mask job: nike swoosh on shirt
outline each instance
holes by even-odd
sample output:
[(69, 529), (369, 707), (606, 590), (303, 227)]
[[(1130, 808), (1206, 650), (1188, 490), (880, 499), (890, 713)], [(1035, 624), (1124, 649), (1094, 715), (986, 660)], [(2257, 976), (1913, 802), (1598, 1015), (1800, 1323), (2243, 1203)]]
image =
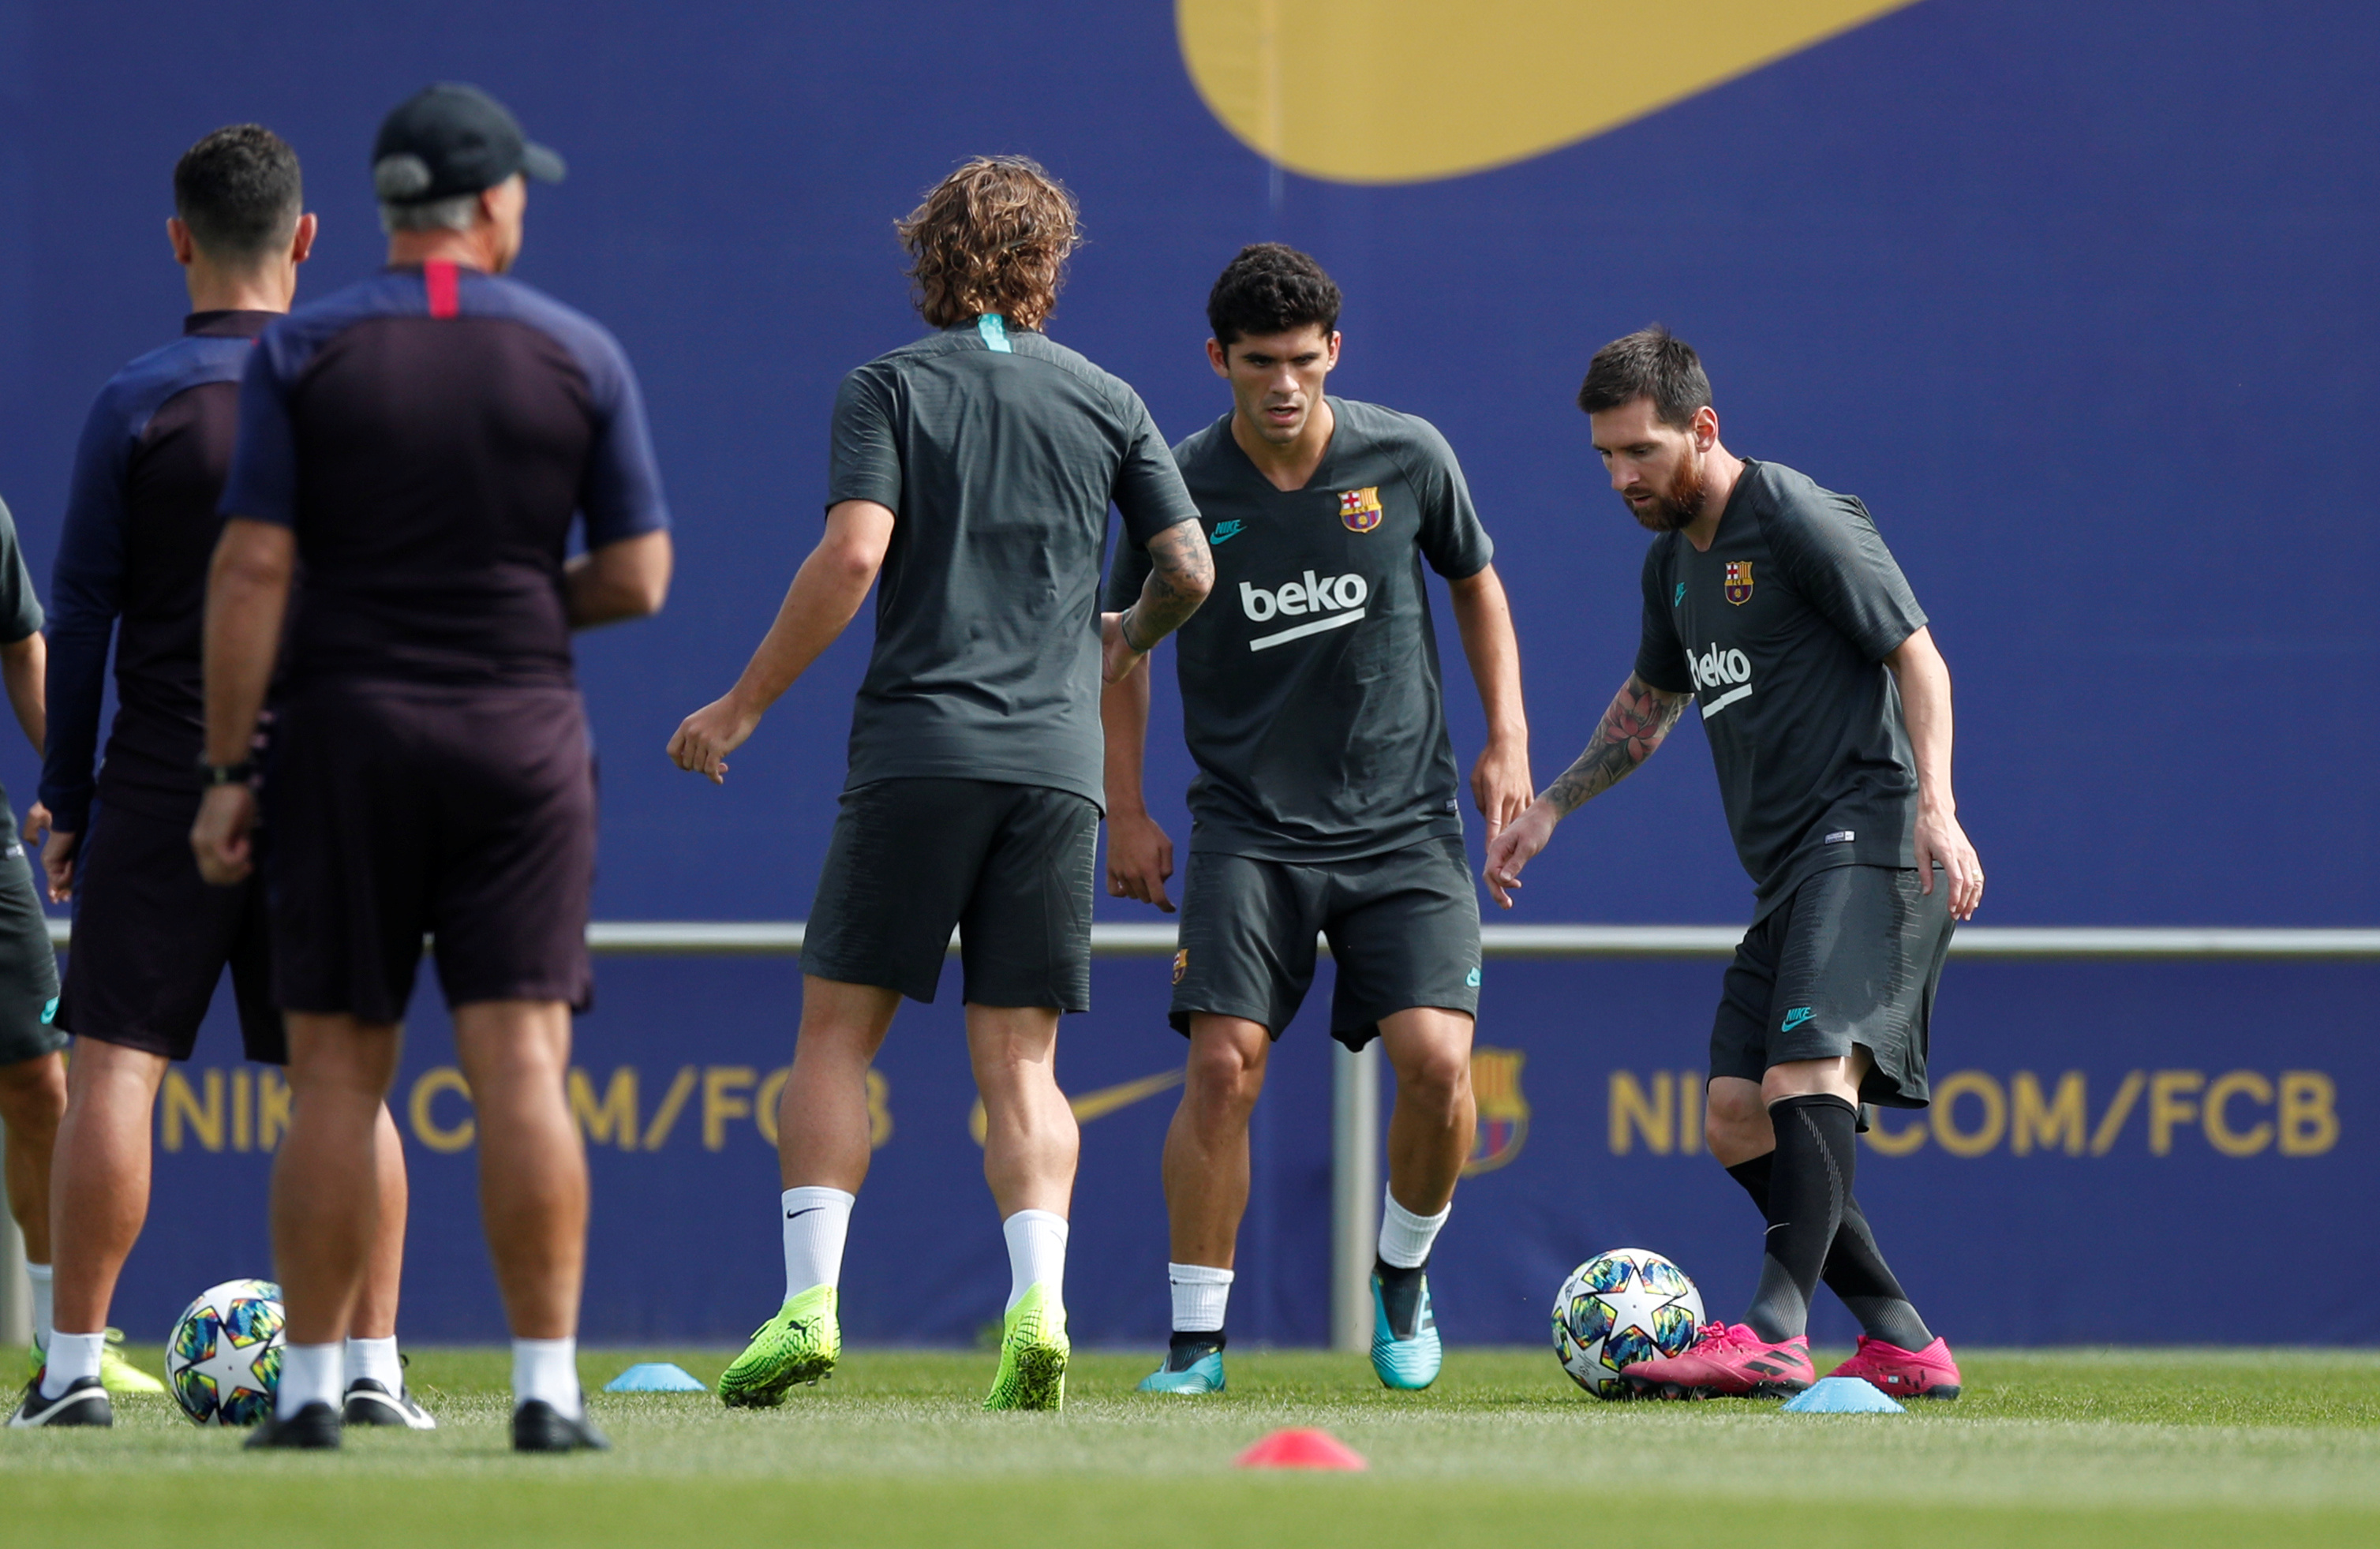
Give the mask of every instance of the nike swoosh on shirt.
[(1210, 545), (1222, 543), (1239, 535), (1245, 530), (1242, 523), (1235, 521), (1229, 521), (1219, 524), (1209, 539)]

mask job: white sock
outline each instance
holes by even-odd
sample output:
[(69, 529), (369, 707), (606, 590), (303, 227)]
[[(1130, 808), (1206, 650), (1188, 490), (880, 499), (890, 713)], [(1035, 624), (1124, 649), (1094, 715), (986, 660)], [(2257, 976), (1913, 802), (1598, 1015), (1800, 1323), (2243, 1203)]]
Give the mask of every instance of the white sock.
[(28, 1263), (24, 1268), (31, 1286), (34, 1340), (37, 1349), (47, 1349), (54, 1306), (54, 1276), (52, 1265)]
[(1002, 1222), (1012, 1269), (1012, 1289), (1006, 1306), (1013, 1309), (1030, 1286), (1038, 1282), (1048, 1287), (1048, 1300), (1062, 1305), (1065, 1250), (1069, 1230), (1067, 1219), (1051, 1212), (1029, 1209), (1016, 1212)]
[(1175, 1332), (1220, 1332), (1224, 1328), (1229, 1290), (1234, 1277), (1232, 1270), (1203, 1265), (1168, 1263), (1168, 1274), (1172, 1307), (1172, 1327)]
[(816, 1286), (838, 1287), (840, 1271), (855, 1195), (825, 1186), (804, 1186), (783, 1190), (782, 1196), (787, 1301)]
[(337, 1412), (343, 1403), (344, 1349), (340, 1342), (317, 1345), (285, 1344), (275, 1401), (275, 1418), (289, 1420), (309, 1403), (322, 1402)]
[(576, 1364), (576, 1337), (556, 1339), (515, 1338), (513, 1387), (516, 1407), (533, 1400), (543, 1400), (566, 1419), (577, 1420), (583, 1416), (583, 1402)]
[(61, 1397), (73, 1382), (82, 1377), (99, 1377), (105, 1341), (104, 1330), (89, 1334), (53, 1333), (45, 1357), (42, 1393), (44, 1399)]
[(344, 1386), (351, 1388), (358, 1380), (372, 1380), (392, 1396), (397, 1395), (405, 1385), (396, 1338), (393, 1336), (382, 1338), (346, 1338), (344, 1347)]
[(1413, 1268), (1425, 1264), (1435, 1239), (1451, 1214), (1451, 1204), (1434, 1216), (1420, 1216), (1400, 1205), (1391, 1192), (1384, 1192), (1384, 1208), (1378, 1234), (1378, 1255), (1382, 1262), (1393, 1267)]

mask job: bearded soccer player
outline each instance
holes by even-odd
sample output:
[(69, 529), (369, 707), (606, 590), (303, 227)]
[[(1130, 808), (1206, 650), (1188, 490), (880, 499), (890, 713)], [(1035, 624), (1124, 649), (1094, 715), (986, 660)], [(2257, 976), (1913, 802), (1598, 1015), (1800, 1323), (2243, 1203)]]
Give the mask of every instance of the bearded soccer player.
[[(1469, 1062), (1481, 980), (1479, 909), (1466, 858), (1424, 564), (1444, 577), (1489, 728), (1470, 784), (1491, 837), (1527, 805), (1533, 791), (1513, 625), (1485, 533), (1451, 447), (1424, 419), (1324, 393), (1340, 354), (1340, 291), (1313, 258), (1281, 245), (1244, 248), (1211, 288), (1208, 360), (1232, 388), (1232, 410), (1173, 449), (1214, 548), (1220, 601), (1189, 622), (1177, 643), (1186, 738), (1198, 766), (1171, 1021), (1190, 1040), (1185, 1088), (1164, 1148), (1174, 1331), (1166, 1361), (1140, 1387), (1182, 1395), (1220, 1391), (1236, 1231), (1249, 1194), (1248, 1126), (1269, 1052), (1312, 985), (1318, 932), (1329, 938), (1337, 969), (1330, 1032), (1352, 1050), (1378, 1038), (1398, 1080), (1373, 1289), (1372, 1365), (1389, 1388), (1427, 1388), (1441, 1362), (1425, 1269), (1475, 1134)], [(1107, 690), (1110, 892), (1167, 909), (1172, 844), (1147, 810), (1141, 783), (1149, 675), (1138, 669)], [(1142, 587), (1148, 564), (1126, 550), (1110, 580), (1111, 608)]]
[[(188, 1059), (212, 997), (228, 967), (248, 1059), (285, 1066), (286, 1033), (273, 997), (263, 885), (252, 878), (228, 889), (207, 886), (188, 852), (203, 735), (200, 619), (210, 559), (223, 525), (215, 508), (234, 447), (239, 375), (261, 331), (288, 309), (316, 233), (294, 151), (265, 127), (243, 124), (207, 135), (177, 163), (168, 236), (192, 300), (183, 337), (130, 363), (102, 390), (83, 433), (54, 573), (48, 697), (53, 715), (42, 791), (56, 820), (42, 855), (53, 902), (76, 902), (75, 935), (55, 1023), (77, 1040), (54, 1167), (57, 1329), (40, 1391), (25, 1405), (26, 1423), (97, 1424), (112, 1420), (105, 1396), (85, 1379), (115, 1391), (164, 1391), (103, 1342), (114, 1287), (144, 1222), (150, 1190), (152, 1107), (168, 1062)], [(400, 1139), (382, 1109), (379, 1220), (369, 1273), (344, 1344), (346, 1421), (431, 1430), (435, 1422), (407, 1391), (395, 1333), (408, 1200)], [(118, 708), (101, 769), (94, 775), (110, 640), (115, 639)]]
[(586, 936), (597, 841), (593, 749), (573, 664), (571, 631), (654, 613), (667, 591), (672, 545), (639, 389), (621, 345), (595, 321), (507, 276), (523, 246), (528, 178), (560, 181), (561, 158), (527, 141), (509, 111), (476, 88), (442, 84), (415, 94), (382, 120), (371, 159), (389, 267), (267, 325), (247, 362), (204, 616), (205, 792), (190, 840), (203, 876), (220, 887), (241, 883), (256, 864), (252, 742), (288, 615), (286, 662), (263, 799), (275, 994), (288, 1018), (294, 1113), (273, 1177), (273, 1240), (288, 1336), (273, 1412), (249, 1446), (325, 1448), (341, 1445), (340, 1345), (370, 1267), (382, 1119), (426, 936), (431, 937), (476, 1119), (482, 1223), (513, 1337), (513, 1447), (559, 1453), (609, 1446), (586, 1418), (575, 1359), (589, 1196), (584, 1146), (565, 1097), (573, 1016), (592, 996)]
[(1486, 880), (1502, 907), (1560, 820), (1649, 758), (1690, 702), (1698, 703), (1738, 854), (1756, 884), (1756, 914), (1728, 971), (1712, 1035), (1706, 1140), (1767, 1221), (1758, 1289), (1742, 1324), (1710, 1323), (1685, 1353), (1631, 1364), (1621, 1374), (1637, 1393), (1674, 1398), (1791, 1394), (1815, 1380), (1805, 1331), (1808, 1305), (1822, 1277), (1864, 1326), (1855, 1355), (1831, 1374), (1864, 1379), (1893, 1397), (1957, 1398), (1961, 1377), (1947, 1343), (1929, 1330), (1888, 1265), (1852, 1191), (1864, 1105), (1925, 1107), (1930, 1010), (1956, 921), (1972, 917), (1985, 886), (1979, 860), (1955, 817), (1950, 677), (1911, 589), (1862, 503), (1779, 465), (1735, 457), (1722, 443), (1706, 376), (1694, 350), (1658, 326), (1611, 343), (1594, 357), (1579, 398), (1614, 488), (1654, 538), (1643, 569), (1643, 628), (1636, 665), (1582, 756), (1489, 847)]
[[(801, 1022), (779, 1116), (786, 1299), (718, 1384), (728, 1405), (769, 1406), (831, 1372), (840, 1354), (838, 1281), (849, 1216), (871, 1158), (865, 1077), (903, 997), (931, 1002), (954, 924), (961, 928), (967, 1046), (986, 1115), (985, 1172), (1001, 1216), (1013, 1274), (990, 1410), (1059, 1409), (1068, 1357), (1062, 1279), (1079, 1135), (1053, 1071), (1060, 1013), (1087, 1010), (1095, 838), (1102, 794), (1099, 688), (1181, 623), (1207, 596), (1212, 573), (1195, 509), (1150, 416), (1133, 389), (1042, 333), (1078, 230), (1074, 197), (1030, 161), (987, 157), (953, 172), (900, 226), (929, 335), (856, 369), (844, 381), (834, 412), (825, 536), (794, 579), (775, 622), (731, 693), (686, 719), (668, 747), (678, 767), (722, 780), (727, 756), (853, 617), (880, 573), (874, 650), (852, 718), (848, 779), (807, 928)], [(1150, 554), (1149, 581), (1121, 616), (1098, 612), (1109, 503), (1122, 511), (1125, 543)]]

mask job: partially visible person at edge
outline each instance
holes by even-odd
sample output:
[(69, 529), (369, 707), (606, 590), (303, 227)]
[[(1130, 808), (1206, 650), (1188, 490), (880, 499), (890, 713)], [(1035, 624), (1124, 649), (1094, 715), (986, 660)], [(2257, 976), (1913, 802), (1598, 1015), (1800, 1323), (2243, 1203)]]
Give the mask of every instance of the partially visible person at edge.
[[(396, 1070), (403, 1016), (429, 934), (476, 1115), (483, 1222), (514, 1341), (512, 1446), (526, 1452), (608, 1446), (586, 1418), (574, 1359), (589, 1203), (585, 1152), (565, 1095), (573, 1023), (592, 996), (586, 939), (597, 832), (592, 744), (574, 674), (570, 631), (656, 612), (672, 570), (668, 522), (636, 378), (616, 341), (585, 316), (504, 275), (521, 252), (527, 177), (560, 181), (561, 158), (526, 140), (509, 111), (477, 89), (444, 84), (412, 96), (381, 124), (370, 170), (390, 239), (387, 270), (268, 325), (247, 365), (205, 617), (206, 792), (191, 841), (210, 882), (242, 882), (255, 865), (252, 746), (286, 611), (292, 614), (264, 813), (275, 996), (287, 1016), (294, 1118), (273, 1169), (273, 1228), (288, 1337), (273, 1416), (249, 1438), (255, 1447), (333, 1447), (340, 1443), (342, 1349), (378, 1228), (382, 1105)], [(565, 561), (568, 532), (581, 517), (586, 552)]]
[[(1155, 424), (1133, 389), (1043, 333), (1078, 229), (1075, 199), (1038, 165), (1018, 158), (978, 158), (950, 175), (899, 227), (929, 334), (858, 368), (844, 380), (834, 412), (825, 535), (795, 578), (775, 622), (731, 692), (686, 719), (668, 746), (679, 768), (723, 780), (728, 756), (851, 620), (880, 574), (874, 649), (854, 711), (847, 783), (808, 920), (801, 1019), (779, 1119), (785, 1300), (719, 1382), (729, 1405), (771, 1405), (832, 1371), (840, 1354), (839, 1277), (847, 1223), (871, 1157), (865, 1078), (902, 998), (933, 999), (953, 926), (960, 926), (968, 1050), (986, 1116), (985, 1172), (1000, 1215), (1013, 1274), (989, 1410), (1059, 1409), (1069, 1354), (1062, 1286), (1078, 1131), (1053, 1071), (1060, 1013), (1087, 1010), (1096, 831), (1102, 803), (1099, 683), (1122, 675), (1206, 599), (1213, 573), (1196, 512)], [(1125, 545), (1149, 552), (1148, 584), (1121, 613), (1098, 611), (1109, 503), (1122, 510)]]
[(1890, 1395), (1955, 1398), (1961, 1376), (1947, 1343), (1929, 1330), (1888, 1265), (1852, 1190), (1864, 1105), (1926, 1107), (1929, 1016), (1955, 923), (1972, 916), (1985, 887), (1981, 865), (1955, 815), (1950, 678), (1912, 592), (1863, 504), (1780, 465), (1736, 457), (1722, 443), (1706, 373), (1690, 346), (1657, 326), (1613, 342), (1594, 356), (1578, 400), (1613, 486), (1653, 539), (1642, 571), (1642, 635), (1635, 666), (1579, 759), (1489, 846), (1485, 880), (1503, 907), (1560, 820), (1649, 758), (1691, 701), (1698, 704), (1738, 855), (1756, 885), (1756, 914), (1728, 971), (1711, 1039), (1706, 1144), (1761, 1211), (1765, 1225), (1758, 1286), (1741, 1324), (1709, 1323), (1687, 1350), (1626, 1365), (1620, 1374), (1638, 1393), (1673, 1398), (1792, 1394), (1815, 1381), (1805, 1332), (1809, 1303), (1822, 1277), (1864, 1326), (1855, 1355), (1830, 1374), (1864, 1379)]
[[(1207, 362), (1228, 383), (1233, 406), (1173, 451), (1208, 529), (1223, 602), (1195, 616), (1176, 642), (1185, 736), (1198, 766), (1170, 1020), (1189, 1039), (1185, 1087), (1164, 1148), (1173, 1331), (1166, 1359), (1140, 1387), (1181, 1395), (1220, 1391), (1236, 1235), (1249, 1191), (1249, 1124), (1273, 1044), (1295, 1014), (1314, 978), (1318, 934), (1329, 937), (1336, 970), (1330, 1035), (1353, 1050), (1378, 1039), (1397, 1079), (1372, 1289), (1374, 1371), (1390, 1389), (1427, 1388), (1442, 1361), (1426, 1270), (1476, 1136), (1469, 1063), (1482, 982), (1477, 890), (1463, 849), (1460, 797), (1423, 566), (1442, 575), (1490, 732), (1472, 772), (1472, 794), (1491, 837), (1532, 798), (1517, 642), (1489, 541), (1451, 446), (1427, 420), (1324, 391), (1341, 355), (1340, 290), (1311, 256), (1274, 243), (1245, 248), (1218, 277), (1208, 300)], [(1144, 668), (1108, 688), (1109, 891), (1170, 911), (1172, 841), (1148, 813), (1141, 779), (1151, 685)], [(1138, 591), (1149, 567), (1127, 549), (1110, 575), (1110, 606)]]
[[(55, 1325), (46, 1371), (17, 1424), (111, 1424), (110, 1392), (163, 1392), (163, 1385), (123, 1360), (107, 1322), (116, 1281), (144, 1223), (150, 1192), (152, 1110), (168, 1062), (188, 1059), (214, 990), (229, 968), (247, 1059), (276, 1067), (288, 1062), (282, 1015), (273, 1001), (263, 885), (254, 877), (226, 889), (207, 886), (194, 864), (187, 839), (200, 799), (196, 769), (203, 745), (200, 623), (209, 563), (223, 526), (216, 506), (233, 454), (239, 376), (261, 330), (288, 309), (318, 225), (304, 211), (299, 160), (270, 129), (241, 124), (205, 136), (176, 165), (168, 239), (191, 296), (182, 338), (135, 359), (103, 387), (82, 436), (54, 573), (48, 704), (55, 712), (42, 789), (55, 826), (42, 854), (52, 902), (75, 902), (75, 935), (55, 1023), (76, 1040), (55, 1165)], [(395, 1333), (408, 1197), (401, 1145), (382, 1107), (379, 1228), (346, 1342), (343, 1412), (347, 1422), (435, 1427), (407, 1389)], [(111, 638), (115, 641), (117, 708), (103, 766), (93, 775)]]

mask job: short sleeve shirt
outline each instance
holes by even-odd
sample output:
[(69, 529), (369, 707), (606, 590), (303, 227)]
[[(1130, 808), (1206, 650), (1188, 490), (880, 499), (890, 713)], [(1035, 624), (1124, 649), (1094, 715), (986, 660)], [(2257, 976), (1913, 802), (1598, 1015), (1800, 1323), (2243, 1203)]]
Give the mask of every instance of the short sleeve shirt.
[(1760, 914), (1784, 901), (1812, 873), (1840, 864), (1912, 867), (1917, 776), (1896, 683), (1883, 660), (1928, 622), (1863, 503), (1779, 465), (1746, 460), (1709, 551), (1699, 553), (1677, 532), (1655, 538), (1643, 570), (1644, 621), (1635, 674), (1650, 686), (1696, 696), (1739, 859), (1756, 884)]
[(664, 528), (668, 522), (639, 390), (621, 346), (595, 321), (516, 280), (436, 263), (392, 270), (295, 311), (264, 330), (242, 374), (237, 445), (221, 504), (223, 514), (292, 526), (303, 573), (285, 655), (286, 683), (378, 681), (448, 687), (571, 685), (575, 678), (562, 579), (570, 529), (581, 518), (589, 549)]
[[(1451, 447), (1427, 421), (1376, 405), (1330, 397), (1336, 429), (1322, 462), (1304, 490), (1282, 492), (1259, 472), (1232, 437), (1228, 415), (1182, 442), (1173, 453), (1206, 525), (1217, 573), (1213, 595), (1174, 636), (1187, 743), (1200, 769), (1190, 789), (1193, 849), (1304, 865), (1361, 858), (1462, 830), (1457, 771), (1445, 724), (1441, 676), (1423, 566), (1455, 580), (1484, 570), (1494, 552)], [(1118, 611), (1137, 598), (1150, 568), (1146, 553), (1128, 544), (1118, 551), (1105, 605)]]
[(871, 501), (895, 512), (894, 530), (878, 582), (874, 651), (855, 704), (849, 747), (849, 788), (893, 778), (958, 778), (1059, 788), (1104, 807), (1099, 585), (1111, 502), (1121, 512), (1127, 542), (1136, 546), (1197, 514), (1145, 405), (1128, 385), (1038, 333), (1007, 331), (992, 316), (925, 337), (853, 370), (835, 402), (828, 502)]

